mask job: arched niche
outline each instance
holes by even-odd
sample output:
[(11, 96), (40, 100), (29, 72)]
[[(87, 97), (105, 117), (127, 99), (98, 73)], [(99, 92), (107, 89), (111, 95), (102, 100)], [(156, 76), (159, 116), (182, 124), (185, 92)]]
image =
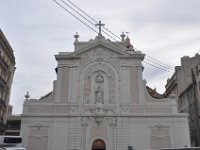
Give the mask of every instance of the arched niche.
[(119, 75), (115, 68), (110, 64), (106, 62), (101, 62), (101, 66), (99, 70), (99, 63), (97, 62), (93, 62), (85, 66), (85, 68), (81, 71), (80, 78), (80, 97), (83, 104), (95, 104), (95, 94), (98, 90), (99, 86), (103, 91), (103, 103), (106, 104), (114, 104), (118, 103), (119, 93)]

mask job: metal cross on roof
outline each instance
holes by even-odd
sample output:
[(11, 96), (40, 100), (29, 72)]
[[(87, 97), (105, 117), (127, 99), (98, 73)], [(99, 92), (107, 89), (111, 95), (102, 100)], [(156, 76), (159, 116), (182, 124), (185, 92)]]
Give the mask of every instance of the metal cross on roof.
[(99, 23), (95, 24), (95, 26), (99, 26), (99, 31), (98, 35), (101, 36), (102, 36), (101, 31), (101, 26), (105, 26), (105, 24), (102, 24), (100, 20)]

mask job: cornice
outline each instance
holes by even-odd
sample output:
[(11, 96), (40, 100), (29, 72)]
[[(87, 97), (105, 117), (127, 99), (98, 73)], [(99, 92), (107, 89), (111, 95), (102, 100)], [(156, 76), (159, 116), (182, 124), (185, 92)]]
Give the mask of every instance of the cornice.
[(15, 58), (13, 52), (13, 50), (8, 41), (3, 33), (1, 29), (0, 30), (0, 45), (5, 53), (6, 53), (12, 63), (15, 64)]

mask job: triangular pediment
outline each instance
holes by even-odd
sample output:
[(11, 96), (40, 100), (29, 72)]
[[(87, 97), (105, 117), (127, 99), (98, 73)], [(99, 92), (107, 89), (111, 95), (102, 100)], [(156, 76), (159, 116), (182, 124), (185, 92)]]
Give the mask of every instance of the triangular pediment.
[(71, 53), (70, 56), (78, 56), (89, 51), (95, 50), (95, 49), (99, 48), (103, 48), (104, 50), (107, 49), (105, 50), (110, 51), (118, 54), (119, 55), (125, 56), (129, 56), (129, 52), (128, 54), (125, 50), (125, 47), (123, 45), (112, 43), (114, 44), (101, 43), (97, 42), (99, 43), (93, 43), (86, 47), (78, 50), (74, 52)]

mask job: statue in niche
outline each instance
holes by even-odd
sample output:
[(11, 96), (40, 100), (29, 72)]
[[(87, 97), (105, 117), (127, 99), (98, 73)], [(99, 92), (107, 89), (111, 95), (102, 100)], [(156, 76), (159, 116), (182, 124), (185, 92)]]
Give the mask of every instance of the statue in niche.
[(95, 92), (96, 99), (96, 103), (103, 103), (103, 91), (101, 87), (99, 85), (97, 89)]

